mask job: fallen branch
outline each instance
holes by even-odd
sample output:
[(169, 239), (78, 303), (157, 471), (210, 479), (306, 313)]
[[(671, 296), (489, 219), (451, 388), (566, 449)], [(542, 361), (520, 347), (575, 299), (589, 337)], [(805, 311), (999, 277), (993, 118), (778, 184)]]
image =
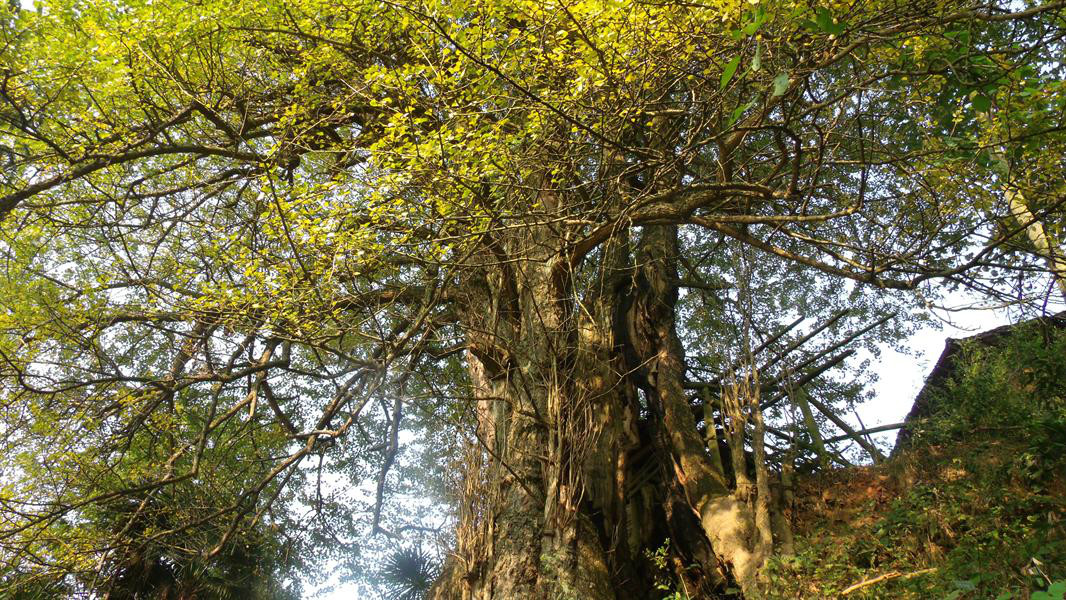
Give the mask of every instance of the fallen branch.
[(938, 570), (934, 567), (908, 573), (903, 573), (896, 571), (890, 572), (855, 584), (842, 591), (840, 595), (846, 595), (852, 592), (875, 584), (887, 580), (901, 577), (905, 578), (909, 578), (923, 574), (932, 572)]

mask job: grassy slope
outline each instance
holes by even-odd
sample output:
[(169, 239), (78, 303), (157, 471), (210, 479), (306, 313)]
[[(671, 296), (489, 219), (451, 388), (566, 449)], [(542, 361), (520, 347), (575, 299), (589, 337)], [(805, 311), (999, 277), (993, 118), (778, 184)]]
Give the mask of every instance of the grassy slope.
[(1024, 454), (1024, 446), (993, 440), (949, 447), (931, 447), (901, 457), (884, 466), (841, 471), (805, 481), (798, 494), (796, 512), (797, 555), (777, 561), (768, 573), (767, 598), (832, 598), (851, 586), (883, 575), (901, 574), (853, 591), (848, 598), (994, 598), (1009, 591), (1012, 598), (1028, 598), (1028, 591), (1047, 587), (1049, 581), (1066, 580), (1066, 476), (1048, 476), (1046, 485), (1034, 485), (1020, 470), (1017, 458)]
[(854, 584), (871, 582), (850, 592), (845, 598), (983, 599), (988, 598), (1051, 598), (1038, 592), (1053, 582), (1066, 582), (1066, 333), (1023, 329), (1001, 348), (972, 348), (961, 357), (955, 376), (939, 393), (937, 415), (923, 424), (910, 450), (881, 466), (842, 470), (816, 475), (800, 483), (794, 515), (797, 555), (776, 560), (769, 570), (765, 598), (835, 598)]

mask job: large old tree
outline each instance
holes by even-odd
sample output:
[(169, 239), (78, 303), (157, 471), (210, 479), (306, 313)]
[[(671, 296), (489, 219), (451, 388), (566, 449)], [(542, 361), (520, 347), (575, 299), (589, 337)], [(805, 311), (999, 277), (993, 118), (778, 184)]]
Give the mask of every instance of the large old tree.
[[(427, 527), (403, 515), (419, 502), (394, 498), (414, 473), (452, 507), (450, 547), (432, 594), (438, 598), (653, 598), (666, 568), (695, 596), (756, 588), (760, 568), (775, 549), (788, 548), (787, 483), (791, 469), (846, 461), (818, 429), (849, 427), (836, 413), (856, 399), (855, 387), (826, 373), (846, 360), (855, 339), (890, 339), (906, 327), (884, 324), (960, 286), (1021, 305), (1054, 301), (1066, 269), (1059, 245), (1066, 222), (1066, 100), (1063, 2), (713, 0), (709, 2), (296, 0), (287, 2), (65, 0), (0, 11), (0, 593), (58, 596), (91, 591), (112, 597), (277, 597), (299, 564), (353, 555), (360, 530), (391, 540), (410, 539)], [(842, 436), (881, 458), (868, 439), (847, 428)]]

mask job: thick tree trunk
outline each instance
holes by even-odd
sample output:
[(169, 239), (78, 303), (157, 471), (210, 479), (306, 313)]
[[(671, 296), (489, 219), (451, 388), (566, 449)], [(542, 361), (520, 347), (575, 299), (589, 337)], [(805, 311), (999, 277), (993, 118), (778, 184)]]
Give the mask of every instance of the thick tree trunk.
[(746, 593), (752, 591), (756, 575), (766, 558), (758, 551), (761, 546), (752, 507), (756, 492), (748, 480), (743, 459), (744, 451), (743, 420), (732, 444), (738, 495), (731, 492), (723, 471), (717, 470), (692, 422), (691, 411), (683, 387), (685, 373), (684, 352), (676, 331), (675, 306), (678, 297), (677, 266), (677, 229), (672, 226), (647, 227), (638, 259), (645, 297), (638, 323), (639, 338), (633, 344), (647, 344), (644, 354), (649, 383), (657, 395), (671, 448), (677, 480), (683, 488), (690, 507), (698, 516), (703, 530), (721, 564), (731, 570), (731, 575)]
[[(669, 580), (696, 597), (708, 595), (734, 581), (749, 589), (762, 560), (752, 505), (734, 495), (720, 459), (711, 460), (684, 389), (684, 353), (675, 328), (677, 229), (658, 225), (644, 229), (639, 252), (631, 252), (623, 238), (605, 251), (592, 289), (575, 291), (564, 267), (548, 252), (540, 261), (508, 262), (505, 251), (496, 256), (492, 274), (470, 289), (467, 328), (471, 388), (477, 405), (477, 442), (472, 449), (460, 511), (456, 549), (434, 591), (435, 599), (542, 598), (659, 598), (663, 593), (655, 585)], [(656, 549), (667, 546), (668, 564), (653, 559)], [(553, 246), (541, 231), (537, 247)]]
[[(575, 376), (579, 339), (575, 306), (567, 266), (551, 250), (561, 247), (561, 242), (552, 243), (551, 232), (541, 230), (499, 241), (484, 260), (486, 277), (469, 285), (465, 327), (469, 344), (468, 367), (473, 398), (477, 407), (477, 434), (466, 476), (467, 486), (461, 507), (456, 554), (434, 592), (437, 598), (613, 598), (601, 533), (582, 504), (586, 499), (584, 464), (596, 448), (592, 433), (604, 410), (590, 404), (589, 378)], [(529, 260), (509, 261), (508, 256), (523, 256)]]

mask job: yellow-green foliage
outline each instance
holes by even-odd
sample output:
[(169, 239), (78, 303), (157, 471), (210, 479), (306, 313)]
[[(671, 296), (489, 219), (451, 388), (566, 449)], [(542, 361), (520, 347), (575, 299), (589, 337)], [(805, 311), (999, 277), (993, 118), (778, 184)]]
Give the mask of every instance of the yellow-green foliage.
[[(1061, 7), (994, 19), (967, 2), (712, 0), (705, 2), (372, 0), (48, 0), (28, 9), (0, 2), (0, 445), (2, 572), (92, 582), (117, 555), (111, 545), (165, 547), (171, 562), (211, 569), (196, 557), (234, 542), (229, 529), (258, 540), (276, 505), (294, 501), (304, 475), (299, 463), (314, 452), (323, 427), (346, 427), (359, 460), (376, 453), (356, 438), (354, 399), (370, 398), (384, 379), (402, 389), (428, 346), (466, 347), (458, 312), (485, 308), (462, 300), (475, 282), (499, 276), (484, 256), (514, 231), (552, 231), (555, 245), (519, 244), (498, 263), (523, 266), (533, 260), (573, 266), (630, 224), (673, 223), (766, 251), (765, 259), (810, 268), (835, 295), (842, 278), (907, 289), (939, 276), (1001, 284), (1000, 272), (971, 274), (998, 260), (1028, 274), (1035, 260), (1001, 247), (995, 198), (1005, 181), (1021, 188), (1052, 236), (1062, 234), (1062, 180), (1064, 86), (1058, 54)], [(131, 498), (153, 516), (135, 536), (115, 524)], [(994, 257), (958, 259), (985, 243)], [(1015, 52), (1015, 35), (1034, 44)], [(466, 404), (450, 403), (441, 412), (467, 410)]]

